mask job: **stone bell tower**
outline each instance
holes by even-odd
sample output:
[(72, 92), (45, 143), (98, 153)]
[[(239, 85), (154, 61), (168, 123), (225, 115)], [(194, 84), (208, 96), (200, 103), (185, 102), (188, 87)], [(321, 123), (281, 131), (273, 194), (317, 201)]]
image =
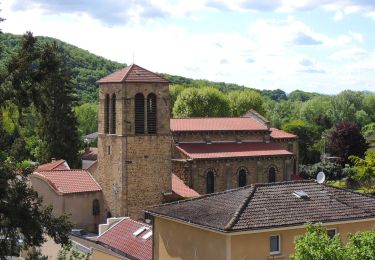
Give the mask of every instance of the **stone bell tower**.
[(94, 176), (102, 187), (106, 205), (106, 210), (113, 216), (129, 216), (136, 219), (142, 218), (144, 208), (162, 203), (164, 193), (171, 191), (171, 150), (169, 83), (166, 79), (137, 65), (134, 64), (109, 75), (99, 80), (99, 103), (98, 168)]

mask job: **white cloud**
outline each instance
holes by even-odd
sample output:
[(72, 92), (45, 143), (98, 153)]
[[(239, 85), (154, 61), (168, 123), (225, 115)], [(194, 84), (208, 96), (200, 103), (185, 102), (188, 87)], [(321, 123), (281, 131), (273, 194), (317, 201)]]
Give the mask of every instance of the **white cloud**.
[(343, 13), (341, 11), (337, 11), (334, 16), (333, 20), (336, 22), (342, 20), (343, 18)]

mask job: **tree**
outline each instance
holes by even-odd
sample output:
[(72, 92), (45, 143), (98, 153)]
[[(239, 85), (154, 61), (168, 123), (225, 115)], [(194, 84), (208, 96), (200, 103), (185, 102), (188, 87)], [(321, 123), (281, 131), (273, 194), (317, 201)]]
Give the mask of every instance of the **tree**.
[(319, 137), (319, 133), (317, 127), (304, 121), (300, 120), (294, 120), (287, 123), (283, 124), (281, 128), (286, 131), (298, 135), (299, 152), (300, 162), (303, 164), (310, 164), (319, 161), (319, 151), (315, 150), (313, 146), (315, 140)]
[(374, 134), (375, 134), (375, 123), (371, 123), (366, 125), (362, 128), (362, 134), (365, 136), (363, 137), (368, 137)]
[(331, 97), (315, 97), (305, 102), (304, 102), (301, 108), (300, 113), (302, 119), (310, 123), (315, 125), (322, 130), (331, 128), (333, 125), (329, 116), (328, 112), (331, 108)]
[(230, 109), (228, 100), (226, 96), (217, 89), (204, 87), (205, 88), (190, 88), (186, 89), (178, 96), (173, 109), (173, 117), (209, 117), (230, 116)]
[(68, 233), (72, 225), (68, 221), (68, 217), (64, 215), (55, 218), (52, 213), (52, 207), (42, 207), (42, 200), (35, 191), (29, 187), (25, 176), (16, 173), (15, 165), (7, 161), (1, 161), (0, 164), (0, 253), (0, 259), (5, 259), (6, 256), (17, 250), (18, 246), (17, 242), (20, 237), (25, 247), (39, 246), (45, 242), (45, 235), (48, 235), (54, 239), (56, 243), (66, 244), (69, 243), (69, 238)]
[(351, 154), (359, 157), (363, 157), (365, 152), (367, 149), (367, 145), (365, 140), (359, 128), (355, 123), (347, 121), (343, 121), (336, 124), (328, 139), (328, 147), (332, 154), (337, 156), (341, 158), (341, 164), (351, 163), (348, 158)]
[(354, 165), (353, 169), (355, 170), (355, 174), (354, 178), (365, 184), (365, 186), (370, 187), (372, 183), (372, 181), (375, 176), (375, 152), (366, 152), (365, 157), (364, 159), (361, 158), (357, 156), (349, 156), (349, 159)]
[(78, 123), (78, 128), (81, 135), (91, 134), (89, 133), (97, 132), (98, 128), (98, 104), (94, 103), (86, 103), (76, 107), (75, 108), (74, 110), (76, 115)]
[(352, 235), (349, 236), (349, 241), (346, 246), (346, 259), (353, 260), (371, 260), (375, 259), (375, 232), (373, 231), (366, 231), (364, 232), (357, 232), (356, 234)]
[(362, 104), (363, 96), (362, 92), (350, 91), (351, 90), (346, 90), (335, 96), (332, 99), (332, 103), (331, 109), (329, 112), (332, 122), (336, 123), (340, 121), (349, 121), (356, 122), (356, 118), (355, 113), (362, 109)]
[(316, 225), (308, 224), (306, 227), (306, 234), (297, 238), (295, 242), (295, 252), (290, 258), (294, 260), (327, 260), (325, 259), (334, 260), (371, 260), (375, 259), (375, 231), (364, 231), (349, 235), (349, 239), (346, 245), (343, 245), (340, 241), (339, 235), (336, 235), (332, 238), (329, 237), (325, 228), (320, 225)]
[(306, 235), (299, 237), (295, 240), (295, 251), (291, 258), (291, 259), (296, 260), (344, 260), (345, 258), (343, 247), (340, 240), (340, 237), (337, 235), (332, 238), (328, 236), (326, 229), (321, 226), (317, 225), (308, 224), (306, 227)]
[(263, 99), (259, 93), (252, 90), (245, 90), (241, 91), (235, 91), (229, 92), (228, 97), (232, 116), (241, 116), (245, 114), (247, 112), (252, 109), (256, 111), (261, 114), (264, 114), (263, 107), (262, 108), (263, 103)]
[(299, 174), (302, 178), (307, 179), (316, 179), (317, 174), (322, 171), (324, 172), (327, 178), (327, 180), (339, 180), (343, 178), (344, 177), (343, 168), (338, 164), (333, 162), (327, 161), (322, 161), (324, 162), (319, 162), (312, 165), (300, 165)]
[(80, 161), (79, 158), (80, 140), (77, 127), (77, 121), (73, 111), (73, 107), (77, 100), (75, 87), (72, 81), (72, 76), (65, 61), (64, 54), (56, 42), (43, 44), (42, 46), (37, 46), (37, 41), (31, 33), (27, 33), (23, 39), (22, 45), (17, 54), (13, 57), (8, 66), (9, 75), (8, 79), (12, 87), (9, 91), (13, 101), (20, 109), (27, 108), (31, 105), (35, 106), (36, 110), (39, 115), (39, 125), (38, 134), (41, 141), (39, 143), (39, 161), (43, 163), (51, 160), (51, 158), (64, 159), (72, 166), (78, 166)]
[(170, 85), (169, 89), (170, 99), (170, 107), (171, 113), (172, 115), (174, 105), (177, 99), (177, 98), (180, 94), (185, 88), (183, 85), (177, 84), (173, 84), (175, 85)]

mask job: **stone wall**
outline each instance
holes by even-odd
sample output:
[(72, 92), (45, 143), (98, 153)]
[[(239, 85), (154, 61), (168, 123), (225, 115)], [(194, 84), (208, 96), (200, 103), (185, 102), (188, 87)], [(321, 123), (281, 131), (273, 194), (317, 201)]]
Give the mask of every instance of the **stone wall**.
[[(238, 187), (238, 173), (241, 168), (245, 169), (247, 173), (247, 185), (258, 183), (268, 182), (268, 172), (271, 166), (276, 168), (276, 180), (277, 182), (290, 180), (291, 172), (292, 169), (290, 165), (291, 163), (292, 157), (274, 157), (272, 158), (261, 158), (230, 160), (201, 160), (192, 162), (191, 171), (192, 180), (188, 181), (192, 183), (192, 188), (200, 194), (206, 194), (206, 175), (209, 170), (213, 170), (215, 177), (215, 192), (217, 192)], [(181, 173), (177, 171), (176, 174)]]
[[(171, 191), (171, 143), (169, 109), (169, 88), (167, 83), (109, 83), (100, 85), (99, 96), (99, 117), (98, 158), (98, 169), (93, 175), (102, 187), (106, 206), (113, 216), (129, 216), (136, 219), (141, 217), (145, 208), (151, 205), (160, 204), (163, 199), (163, 193)], [(106, 94), (116, 94), (116, 134), (104, 133), (104, 107)], [(145, 134), (135, 134), (134, 124), (135, 120), (135, 102), (134, 98), (137, 93), (142, 93), (145, 98)], [(156, 96), (157, 120), (157, 134), (147, 134), (147, 95), (153, 92)]]

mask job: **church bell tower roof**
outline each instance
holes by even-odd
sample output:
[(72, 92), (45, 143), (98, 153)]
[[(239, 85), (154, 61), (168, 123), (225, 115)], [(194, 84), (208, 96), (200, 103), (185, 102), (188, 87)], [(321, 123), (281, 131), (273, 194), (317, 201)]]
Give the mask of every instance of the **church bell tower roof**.
[(133, 64), (108, 75), (97, 81), (99, 83), (118, 83), (127, 82), (160, 83), (169, 83), (169, 81), (161, 76), (157, 74), (147, 70), (135, 64)]

